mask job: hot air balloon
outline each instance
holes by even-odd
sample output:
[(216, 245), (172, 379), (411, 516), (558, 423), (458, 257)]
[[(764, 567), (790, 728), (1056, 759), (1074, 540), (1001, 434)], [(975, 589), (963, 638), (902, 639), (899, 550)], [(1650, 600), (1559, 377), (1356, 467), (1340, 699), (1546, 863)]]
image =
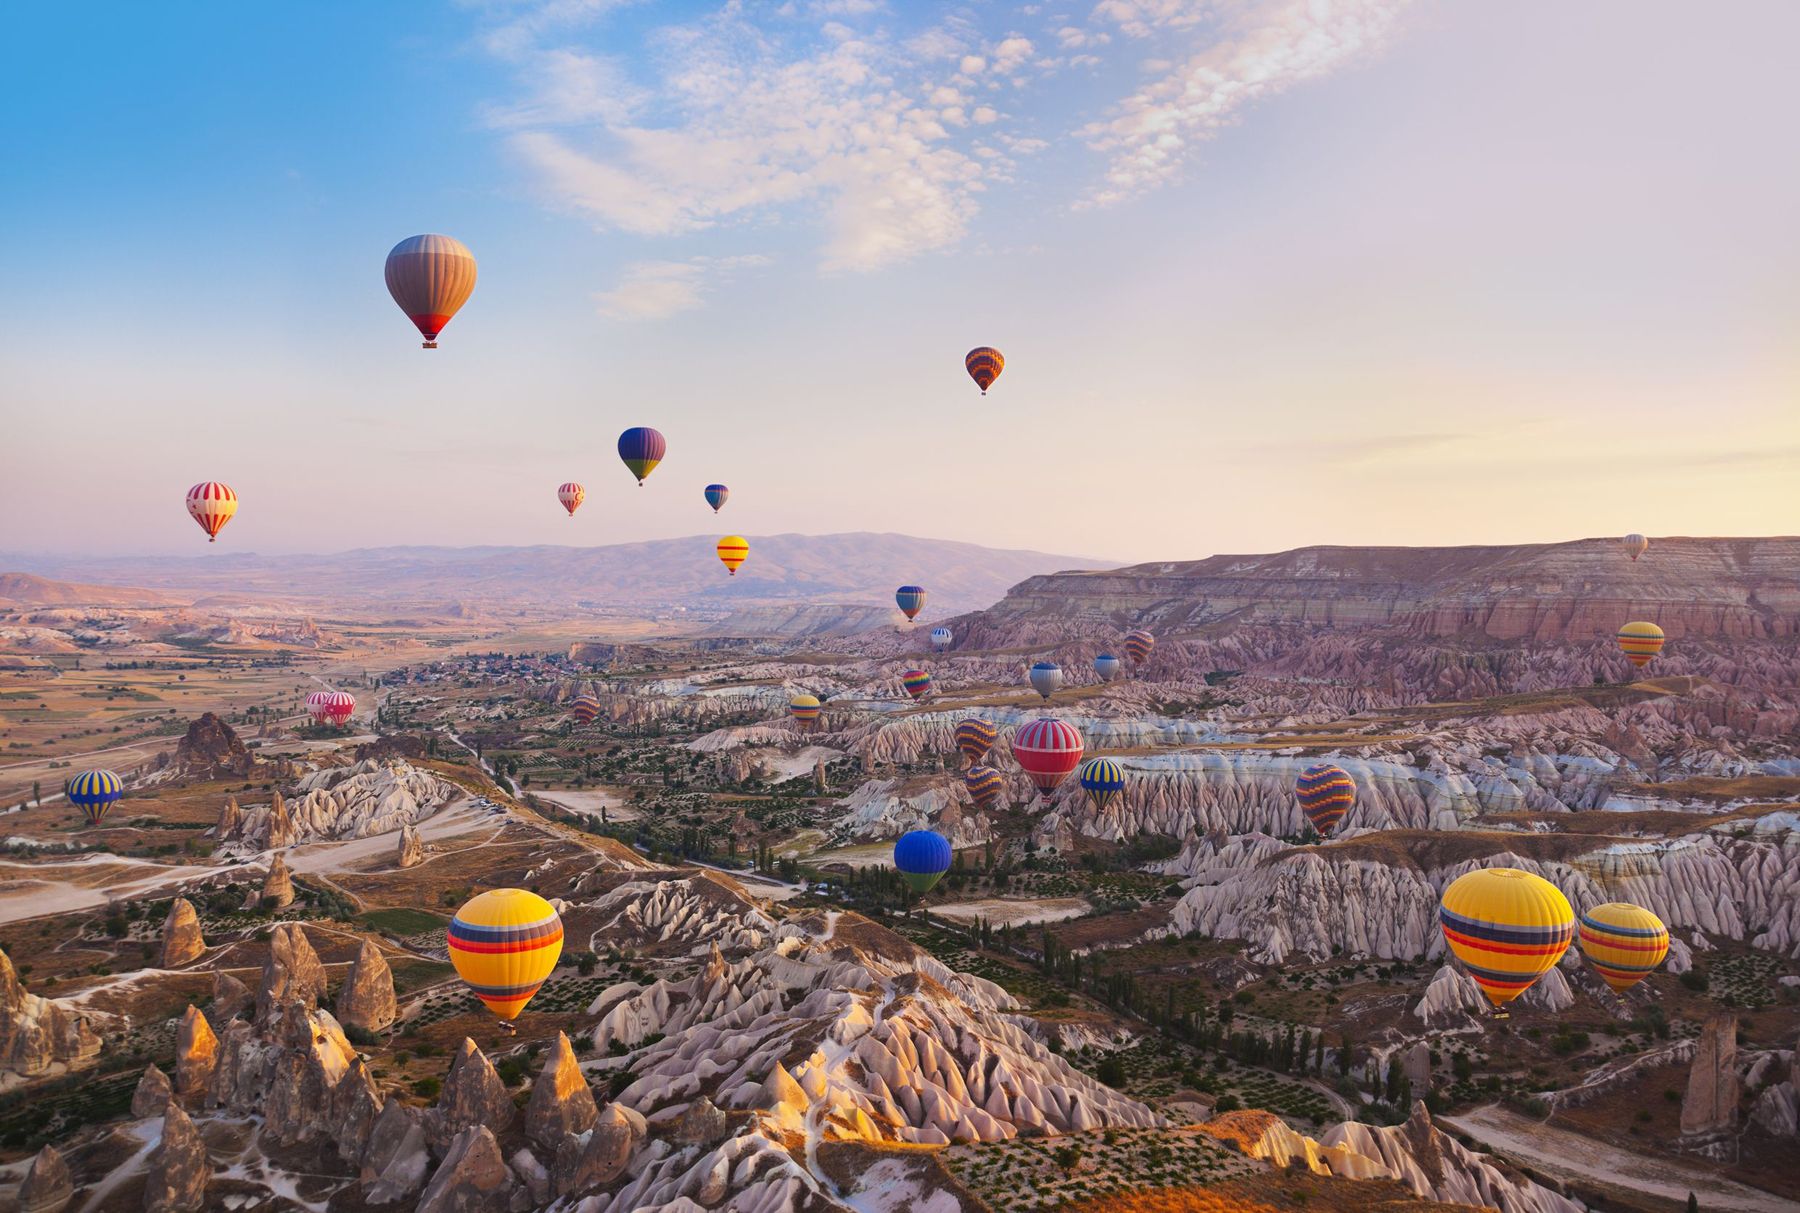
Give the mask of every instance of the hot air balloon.
[(930, 640), (933, 647), (940, 650), (949, 648), (954, 643), (954, 634), (949, 628), (940, 626), (933, 629), (930, 635)]
[(726, 485), (717, 483), (707, 485), (702, 492), (707, 503), (716, 514), (725, 503), (729, 496), (729, 490)]
[(983, 346), (971, 350), (965, 357), (965, 370), (977, 384), (983, 396), (1002, 372), (1005, 360), (1000, 351), (994, 348)]
[(423, 348), (437, 349), (436, 338), (470, 296), (476, 283), (477, 267), (472, 252), (458, 240), (444, 235), (428, 234), (406, 238), (393, 248), (386, 259), (385, 278), (391, 296), (424, 337)]
[(1297, 779), (1295, 790), (1300, 806), (1314, 829), (1322, 838), (1329, 837), (1355, 802), (1356, 786), (1351, 776), (1341, 768), (1327, 763), (1307, 767)]
[(551, 904), (529, 890), (505, 888), (486, 891), (469, 900), (456, 914), (446, 933), (450, 958), (459, 976), (496, 1017), (509, 1021), (517, 1017), (554, 968), (562, 947), (563, 933), (561, 919)]
[(937, 832), (926, 830), (914, 830), (902, 835), (894, 845), (894, 865), (913, 892), (923, 895), (935, 886), (951, 865), (953, 858), (951, 844)]
[(1141, 664), (1148, 658), (1155, 644), (1155, 637), (1149, 632), (1141, 629), (1129, 632), (1124, 639), (1124, 645), (1127, 655), (1134, 664)]
[(1097, 675), (1104, 681), (1110, 681), (1116, 677), (1122, 668), (1122, 663), (1118, 657), (1110, 654), (1100, 654), (1095, 658), (1094, 669)]
[(813, 694), (803, 693), (791, 698), (789, 705), (790, 713), (795, 721), (803, 728), (817, 722), (822, 710), (821, 701)]
[(557, 491), (557, 498), (571, 518), (585, 499), (585, 489), (581, 484), (572, 481), (561, 484)]
[(903, 585), (897, 589), (895, 596), (898, 607), (909, 621), (913, 620), (923, 609), (928, 596), (926, 590), (916, 585)]
[(584, 727), (592, 724), (601, 711), (601, 703), (592, 696), (582, 695), (573, 700), (571, 704), (571, 714), (580, 726)]
[(1649, 541), (1644, 535), (1636, 533), (1625, 535), (1620, 541), (1621, 547), (1634, 563), (1649, 548)]
[(1642, 669), (1660, 652), (1664, 644), (1664, 634), (1661, 628), (1654, 623), (1639, 621), (1625, 624), (1617, 634), (1618, 646), (1636, 668)]
[(189, 489), (186, 498), (186, 509), (208, 536), (210, 542), (214, 542), (218, 533), (235, 514), (238, 507), (238, 497), (230, 487), (220, 482), (202, 482)]
[(121, 779), (112, 771), (95, 769), (73, 777), (65, 786), (65, 797), (82, 811), (90, 827), (98, 826), (116, 801), (123, 795), (123, 784)]
[(1081, 764), (1079, 775), (1080, 786), (1086, 791), (1091, 805), (1096, 812), (1104, 812), (1113, 799), (1122, 793), (1126, 782), (1123, 767), (1113, 759), (1097, 757), (1086, 760)]
[(915, 669), (903, 671), (901, 677), (903, 688), (916, 701), (921, 699), (930, 692), (932, 684), (932, 676), (926, 671)]
[(735, 571), (746, 561), (749, 550), (748, 542), (743, 536), (725, 536), (717, 542), (716, 549), (718, 557), (727, 568), (730, 575), (735, 576)]
[(1052, 792), (1080, 763), (1083, 753), (1083, 741), (1078, 731), (1072, 726), (1056, 718), (1047, 717), (1028, 722), (1015, 733), (1011, 746), (1013, 756), (1038, 789), (1044, 802), (1048, 804)]
[(1064, 674), (1060, 667), (1053, 662), (1039, 662), (1032, 666), (1028, 675), (1029, 681), (1034, 690), (1047, 701), (1064, 683)]
[(354, 714), (356, 703), (355, 697), (348, 692), (338, 691), (321, 692), (322, 697), (318, 708), (314, 713), (314, 718), (321, 724), (336, 727), (341, 727), (348, 723)]
[(1555, 886), (1535, 875), (1513, 868), (1491, 868), (1468, 872), (1445, 889), (1439, 912), (1441, 929), (1450, 948), (1497, 1010), (1518, 996), (1560, 960), (1575, 934), (1575, 915), (1567, 899)]
[(987, 755), (998, 735), (998, 728), (992, 723), (982, 718), (967, 718), (959, 723), (955, 732), (955, 739), (958, 749), (969, 761), (972, 768)]
[(1578, 933), (1582, 954), (1615, 993), (1623, 994), (1641, 981), (1662, 963), (1669, 949), (1669, 932), (1664, 923), (1648, 910), (1630, 903), (1610, 902), (1599, 905), (1580, 915)]
[(655, 429), (646, 427), (635, 427), (623, 431), (617, 444), (619, 457), (636, 477), (640, 488), (648, 476), (666, 455), (667, 444), (663, 435)]
[(977, 808), (985, 810), (995, 804), (1004, 790), (1005, 780), (999, 771), (992, 767), (981, 765), (972, 765), (965, 774), (965, 787)]

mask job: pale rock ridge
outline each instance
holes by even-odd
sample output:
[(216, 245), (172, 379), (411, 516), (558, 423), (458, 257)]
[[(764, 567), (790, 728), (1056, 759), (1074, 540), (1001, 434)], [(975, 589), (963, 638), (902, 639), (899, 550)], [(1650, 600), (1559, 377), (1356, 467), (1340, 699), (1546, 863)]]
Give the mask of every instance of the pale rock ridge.
[(73, 1177), (61, 1154), (52, 1146), (47, 1144), (34, 1156), (17, 1195), (17, 1213), (61, 1213), (72, 1202), (74, 1195)]
[(196, 909), (186, 898), (175, 898), (172, 903), (163, 928), (161, 964), (163, 968), (175, 968), (188, 963), (204, 955), (206, 947)]
[(1422, 1102), (1415, 1102), (1410, 1119), (1402, 1126), (1377, 1127), (1351, 1121), (1334, 1126), (1322, 1134), (1321, 1145), (1339, 1147), (1376, 1162), (1384, 1173), (1398, 1179), (1420, 1197), (1449, 1203), (1489, 1207), (1504, 1213), (1583, 1213), (1585, 1207), (1520, 1175), (1510, 1174), (1436, 1128)]
[(379, 947), (371, 940), (364, 938), (337, 997), (335, 1009), (338, 1022), (376, 1032), (383, 1031), (395, 1022), (398, 1012), (397, 1003), (391, 970)]
[(407, 869), (421, 864), (425, 859), (423, 842), (417, 828), (409, 821), (401, 827), (397, 850), (396, 866), (401, 869)]
[(462, 794), (456, 786), (429, 771), (413, 766), (402, 758), (368, 758), (346, 767), (328, 767), (303, 776), (293, 787), (293, 799), (285, 802), (278, 791), (271, 806), (245, 809), (237, 840), (244, 851), (277, 850), (306, 841), (355, 839), (416, 825)]
[(29, 1078), (63, 1069), (84, 1069), (98, 1058), (102, 1042), (85, 1015), (60, 1000), (42, 998), (26, 990), (9, 957), (0, 949), (0, 1087), (6, 1076)]
[(204, 1141), (195, 1125), (178, 1104), (171, 1102), (164, 1112), (159, 1143), (151, 1152), (144, 1192), (144, 1213), (193, 1213), (201, 1208), (211, 1170)]

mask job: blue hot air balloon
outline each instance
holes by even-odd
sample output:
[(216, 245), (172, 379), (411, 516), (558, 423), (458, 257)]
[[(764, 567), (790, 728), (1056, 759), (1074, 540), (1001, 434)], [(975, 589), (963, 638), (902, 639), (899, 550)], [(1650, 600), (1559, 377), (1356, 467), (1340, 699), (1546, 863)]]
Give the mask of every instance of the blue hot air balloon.
[(65, 787), (65, 795), (70, 803), (81, 809), (90, 826), (98, 826), (113, 805), (124, 793), (123, 781), (113, 772), (105, 770), (90, 770), (69, 780)]
[(933, 629), (930, 635), (930, 640), (934, 648), (943, 649), (950, 647), (954, 640), (954, 634), (949, 628), (941, 626)]
[(714, 483), (706, 486), (704, 490), (704, 496), (707, 503), (716, 514), (729, 497), (729, 488), (723, 484)]
[(1118, 657), (1110, 654), (1101, 654), (1096, 657), (1094, 663), (1094, 669), (1097, 675), (1104, 681), (1110, 681), (1118, 675), (1122, 667), (1122, 663)]
[(641, 488), (646, 478), (666, 455), (667, 445), (665, 438), (659, 431), (648, 427), (634, 427), (624, 431), (620, 436), (617, 446), (619, 456), (636, 478)]
[(925, 589), (916, 585), (903, 585), (896, 590), (895, 599), (899, 608), (910, 622), (923, 610), (928, 595)]
[(1097, 757), (1086, 760), (1079, 769), (1079, 784), (1086, 792), (1095, 811), (1104, 812), (1113, 799), (1123, 791), (1126, 782), (1123, 768), (1114, 759)]
[(894, 850), (895, 866), (909, 886), (916, 892), (922, 894), (928, 892), (951, 866), (953, 856), (950, 843), (937, 832), (926, 830), (915, 830), (902, 835), (896, 842)]
[(1047, 700), (1064, 684), (1064, 674), (1060, 667), (1054, 663), (1045, 661), (1034, 664), (1029, 671), (1029, 681), (1034, 690)]

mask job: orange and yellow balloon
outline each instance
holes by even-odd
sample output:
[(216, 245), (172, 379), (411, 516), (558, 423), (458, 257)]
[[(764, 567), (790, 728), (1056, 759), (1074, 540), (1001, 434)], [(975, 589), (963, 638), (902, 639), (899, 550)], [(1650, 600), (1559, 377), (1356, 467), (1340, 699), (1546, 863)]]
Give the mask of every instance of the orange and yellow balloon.
[(734, 535), (721, 538), (715, 547), (719, 559), (727, 568), (730, 575), (735, 576), (735, 572), (747, 559), (749, 548), (748, 542), (744, 537)]
[(1615, 993), (1623, 994), (1641, 981), (1659, 966), (1667, 956), (1670, 936), (1667, 927), (1656, 915), (1635, 904), (1609, 901), (1580, 915), (1579, 940), (1582, 953), (1598, 974)]
[(1492, 868), (1469, 872), (1452, 883), (1443, 894), (1439, 910), (1440, 926), (1450, 948), (1495, 1008), (1503, 1008), (1557, 964), (1570, 945), (1575, 932), (1575, 915), (1567, 899), (1555, 886), (1540, 877), (1514, 868)]
[(447, 931), (449, 954), (457, 973), (489, 1010), (504, 1021), (516, 1018), (552, 972), (562, 949), (563, 931), (561, 919), (549, 902), (526, 889), (504, 888), (481, 893), (465, 904), (455, 915)]
[(1654, 623), (1639, 621), (1626, 623), (1617, 633), (1617, 641), (1620, 649), (1635, 666), (1642, 670), (1661, 650), (1665, 639), (1662, 629)]
[(406, 238), (391, 249), (383, 271), (391, 297), (417, 328), (424, 339), (422, 348), (437, 349), (437, 336), (469, 298), (477, 281), (477, 262), (468, 248), (455, 238), (438, 234), (426, 234)]
[(221, 482), (202, 482), (189, 489), (186, 498), (186, 509), (208, 536), (210, 542), (215, 542), (217, 534), (234, 516), (238, 507), (238, 497), (231, 488)]

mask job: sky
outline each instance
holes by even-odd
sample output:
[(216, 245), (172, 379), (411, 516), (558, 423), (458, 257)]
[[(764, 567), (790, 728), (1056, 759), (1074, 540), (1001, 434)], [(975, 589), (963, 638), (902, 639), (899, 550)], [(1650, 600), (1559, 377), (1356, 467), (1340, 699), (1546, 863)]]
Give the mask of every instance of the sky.
[[(329, 551), (392, 544), (600, 544), (705, 533), (892, 531), (1133, 562), (1313, 545), (1540, 542), (1605, 534), (1800, 533), (1800, 72), (1800, 4), (1121, 0), (964, 6), (872, 0), (700, 3), (615, 0), (491, 0), (457, 5), (34, 5), (12, 11), (0, 54), (0, 552), (199, 554), (206, 545), (182, 504), (192, 482), (225, 480), (243, 503), (211, 552)], [(386, 294), (381, 267), (391, 245), (419, 231), (456, 235), (480, 261), (476, 292), (430, 352)], [(615, 457), (617, 433), (634, 424), (662, 429), (670, 455), (641, 490)], [(980, 344), (1005, 351), (1006, 371), (985, 399), (963, 374), (962, 354)], [(572, 521), (554, 499), (568, 478), (589, 490)], [(713, 480), (733, 491), (716, 521), (700, 493)]]

